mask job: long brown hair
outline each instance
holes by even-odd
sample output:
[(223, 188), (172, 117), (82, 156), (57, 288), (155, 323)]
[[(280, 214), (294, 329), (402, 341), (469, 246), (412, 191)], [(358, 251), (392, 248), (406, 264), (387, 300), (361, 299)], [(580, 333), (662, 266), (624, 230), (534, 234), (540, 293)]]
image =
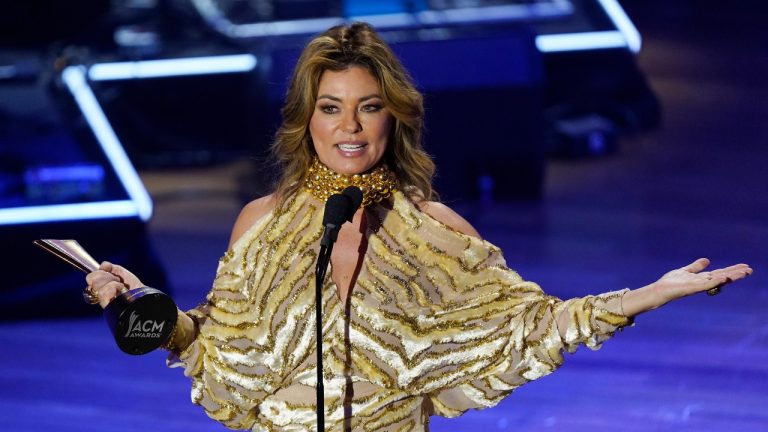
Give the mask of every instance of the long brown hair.
[(431, 200), (436, 197), (431, 185), (435, 167), (431, 157), (422, 149), (421, 140), (424, 113), (422, 96), (413, 84), (409, 75), (390, 48), (368, 23), (357, 22), (353, 24), (333, 27), (311, 40), (301, 53), (288, 88), (282, 112), (283, 120), (271, 148), (272, 155), (281, 170), (281, 176), (276, 188), (277, 201), (282, 202), (301, 186), (315, 154), (308, 128), (315, 106), (320, 79), (324, 70), (341, 71), (353, 66), (365, 67), (378, 82), (386, 108), (393, 115), (394, 123), (384, 157), (385, 161), (398, 177), (401, 187), (413, 201)]

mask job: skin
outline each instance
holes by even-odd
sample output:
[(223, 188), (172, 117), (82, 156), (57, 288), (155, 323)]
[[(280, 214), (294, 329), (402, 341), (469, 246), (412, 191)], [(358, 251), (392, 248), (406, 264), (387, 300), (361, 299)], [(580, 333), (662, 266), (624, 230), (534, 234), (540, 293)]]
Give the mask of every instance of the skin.
[(351, 67), (342, 71), (325, 71), (321, 76), (315, 108), (309, 124), (309, 130), (316, 153), (321, 162), (335, 172), (348, 175), (366, 172), (373, 168), (384, 155), (393, 121), (392, 117), (384, 105), (377, 81), (366, 69), (359, 67)]
[[(319, 84), (317, 103), (308, 128), (319, 160), (334, 171), (345, 174), (359, 174), (370, 170), (380, 161), (385, 152), (393, 120), (383, 103), (376, 80), (367, 70), (359, 67), (351, 67), (342, 71), (325, 71)], [(655, 282), (627, 292), (622, 299), (622, 309), (627, 316), (634, 316), (655, 309), (675, 300), (742, 279), (751, 274), (752, 270), (747, 264), (738, 264), (710, 271), (703, 271), (711, 264), (707, 258), (700, 258), (688, 265), (668, 272)], [(367, 249), (365, 211), (361, 209), (355, 213), (352, 222), (343, 225), (331, 257), (332, 277), (338, 288), (339, 297), (346, 301), (355, 283), (363, 257)], [(87, 275), (88, 288), (98, 296), (101, 307), (106, 307), (122, 290), (144, 286), (138, 278), (125, 268), (105, 261), (98, 270)], [(251, 226), (275, 207), (277, 201), (273, 194), (253, 201), (244, 207), (235, 223), (230, 240), (230, 246)], [(434, 202), (425, 202), (417, 204), (421, 211), (462, 233), (480, 238), (476, 230), (462, 217), (445, 205)], [(180, 350), (189, 345), (195, 338), (193, 321), (186, 314), (180, 313), (182, 330), (177, 333), (176, 345)], [(351, 145), (346, 150), (339, 145)]]

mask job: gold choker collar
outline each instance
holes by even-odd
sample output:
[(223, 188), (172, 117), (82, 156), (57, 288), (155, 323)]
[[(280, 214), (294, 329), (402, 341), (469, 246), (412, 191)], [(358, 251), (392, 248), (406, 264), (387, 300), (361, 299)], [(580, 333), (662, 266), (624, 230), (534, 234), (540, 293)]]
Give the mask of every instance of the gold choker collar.
[(347, 186), (357, 186), (363, 191), (363, 207), (377, 203), (391, 196), (398, 188), (399, 183), (395, 174), (383, 163), (366, 174), (346, 175), (339, 174), (324, 166), (316, 156), (312, 165), (309, 169), (304, 186), (316, 199), (325, 202), (332, 194), (341, 193)]

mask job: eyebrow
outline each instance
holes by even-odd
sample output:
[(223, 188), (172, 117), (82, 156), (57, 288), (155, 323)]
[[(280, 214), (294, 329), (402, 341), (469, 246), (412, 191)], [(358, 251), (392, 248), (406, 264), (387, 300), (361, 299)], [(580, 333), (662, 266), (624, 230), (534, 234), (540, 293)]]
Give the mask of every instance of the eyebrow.
[[(326, 94), (325, 94), (318, 96), (317, 100), (324, 99), (328, 99), (341, 103), (342, 99), (335, 96), (330, 95)], [(380, 94), (375, 93), (374, 94), (370, 94), (365, 96), (360, 97), (357, 102), (361, 102), (374, 98), (381, 98)]]

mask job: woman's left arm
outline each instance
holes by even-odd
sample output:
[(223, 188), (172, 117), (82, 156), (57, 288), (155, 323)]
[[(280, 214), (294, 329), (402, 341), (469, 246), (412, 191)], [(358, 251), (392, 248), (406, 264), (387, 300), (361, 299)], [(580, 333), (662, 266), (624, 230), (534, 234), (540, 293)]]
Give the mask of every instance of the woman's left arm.
[[(727, 284), (744, 278), (752, 274), (752, 269), (746, 264), (738, 264), (715, 270), (702, 272), (711, 262), (706, 258), (701, 258), (688, 265), (671, 271), (662, 276), (658, 281), (640, 288), (628, 291), (622, 296), (621, 303), (622, 313), (628, 317), (633, 317), (642, 313), (662, 306), (671, 301)], [(421, 210), (443, 223), (465, 234), (480, 238), (478, 232), (464, 219), (454, 211), (443, 204), (435, 202), (425, 202), (417, 204)]]
[(711, 262), (705, 258), (701, 258), (688, 265), (671, 271), (665, 274), (657, 281), (643, 287), (628, 291), (623, 295), (621, 305), (625, 316), (635, 316), (644, 312), (658, 308), (674, 300), (724, 285), (744, 278), (752, 274), (752, 269), (746, 264), (738, 264), (723, 268), (710, 271), (703, 271)]

